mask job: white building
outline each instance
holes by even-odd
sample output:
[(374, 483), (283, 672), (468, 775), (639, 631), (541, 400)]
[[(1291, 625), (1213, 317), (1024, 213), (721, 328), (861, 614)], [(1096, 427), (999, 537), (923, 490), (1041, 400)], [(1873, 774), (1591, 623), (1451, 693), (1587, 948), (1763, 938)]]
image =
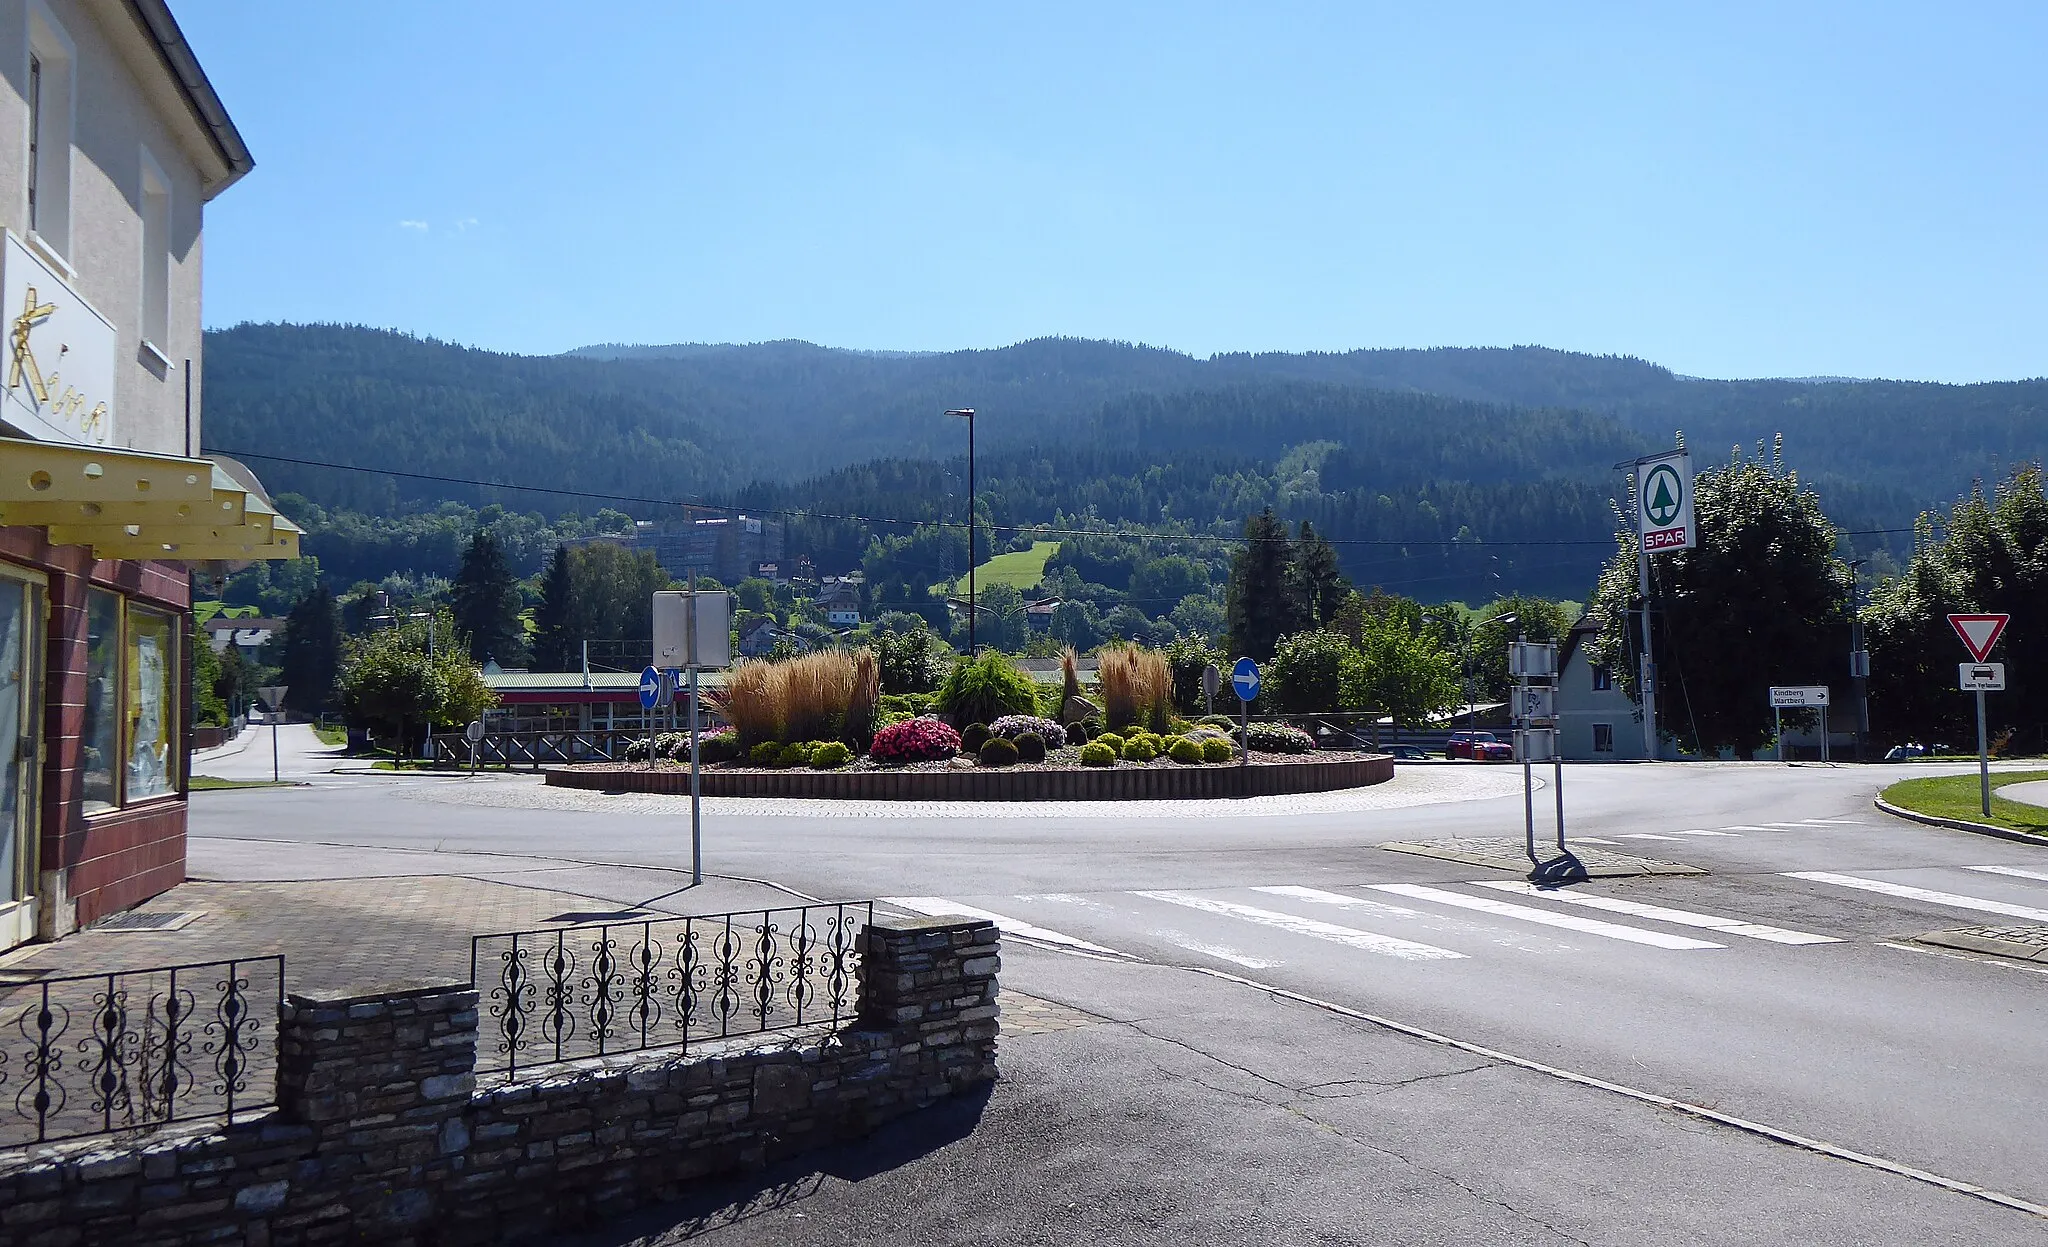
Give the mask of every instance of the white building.
[(1571, 761), (1643, 760), (1646, 756), (1639, 709), (1606, 666), (1594, 662), (1588, 648), (1600, 631), (1600, 623), (1589, 614), (1576, 622), (1561, 645), (1557, 699), (1560, 756)]

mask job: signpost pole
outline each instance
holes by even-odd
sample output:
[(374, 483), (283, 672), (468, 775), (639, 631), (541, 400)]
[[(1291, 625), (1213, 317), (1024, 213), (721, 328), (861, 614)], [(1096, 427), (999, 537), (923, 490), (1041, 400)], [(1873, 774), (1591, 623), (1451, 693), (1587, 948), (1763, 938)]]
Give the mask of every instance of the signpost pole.
[(1821, 742), (1821, 760), (1824, 765), (1831, 762), (1827, 706), (1822, 706), (1820, 714)]
[(1658, 756), (1655, 695), (1655, 667), (1652, 655), (1652, 634), (1650, 614), (1650, 588), (1649, 555), (1638, 535), (1639, 593), (1641, 600), (1641, 646), (1639, 683), (1641, 687), (1646, 760), (1656, 760)]
[(689, 676), (689, 719), (691, 774), (690, 790), (691, 802), (692, 885), (702, 884), (701, 823), (701, 767), (699, 721), (699, 690), (698, 653), (696, 631), (696, 574), (693, 570), (689, 576), (689, 608), (686, 618), (686, 659)]
[(1777, 760), (1781, 762), (1785, 761), (1785, 745), (1782, 724), (1782, 709), (1774, 704), (1773, 708), (1774, 718), (1774, 735), (1776, 743)]
[(1980, 688), (1975, 692), (1980, 774), (1980, 802), (1982, 815), (1988, 818), (1991, 814), (1988, 763), (1988, 748), (1986, 702), (1986, 692)]
[[(271, 710), (270, 715), (272, 723), (273, 751), (273, 783), (280, 782), (280, 772), (278, 734), (278, 716), (276, 710)], [(1982, 719), (1981, 709), (1982, 699), (1980, 693), (1980, 724)]]

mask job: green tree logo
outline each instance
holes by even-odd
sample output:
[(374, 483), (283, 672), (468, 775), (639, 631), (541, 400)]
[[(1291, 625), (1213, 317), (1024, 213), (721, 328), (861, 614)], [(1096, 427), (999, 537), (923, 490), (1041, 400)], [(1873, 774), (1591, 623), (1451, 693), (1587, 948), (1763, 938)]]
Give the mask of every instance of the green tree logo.
[(1667, 463), (1653, 469), (1648, 477), (1644, 497), (1643, 512), (1655, 526), (1662, 528), (1673, 525), (1681, 511), (1682, 486), (1677, 471)]

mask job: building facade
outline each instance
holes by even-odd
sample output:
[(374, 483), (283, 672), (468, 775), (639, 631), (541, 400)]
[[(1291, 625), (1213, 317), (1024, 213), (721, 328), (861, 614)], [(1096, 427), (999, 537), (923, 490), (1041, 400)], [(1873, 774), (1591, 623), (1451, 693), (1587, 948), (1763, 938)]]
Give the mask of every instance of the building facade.
[(785, 526), (783, 521), (735, 512), (696, 518), (684, 523), (640, 522), (628, 543), (630, 548), (652, 551), (662, 568), (679, 580), (691, 573), (710, 576), (729, 586), (751, 577), (778, 578), (785, 551)]
[(183, 881), (190, 751), (191, 572), (297, 555), (298, 534), (241, 464), (198, 457), (202, 331), (200, 300), (203, 206), (253, 167), (248, 151), (162, 0), (0, 0), (0, 313), (8, 325), (0, 400), (0, 947), (59, 936)]
[(1559, 750), (1562, 757), (1571, 761), (1643, 760), (1646, 756), (1639, 708), (1604, 665), (1594, 662), (1588, 646), (1598, 635), (1600, 624), (1590, 616), (1584, 616), (1574, 625), (1561, 648), (1557, 696)]

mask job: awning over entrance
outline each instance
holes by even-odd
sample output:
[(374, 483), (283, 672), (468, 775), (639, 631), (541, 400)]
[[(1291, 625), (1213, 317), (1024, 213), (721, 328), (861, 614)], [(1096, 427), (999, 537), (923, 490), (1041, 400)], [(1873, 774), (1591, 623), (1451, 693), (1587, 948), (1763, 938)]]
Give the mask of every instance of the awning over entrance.
[(302, 530), (276, 511), (239, 463), (240, 475), (211, 460), (0, 437), (0, 525), (44, 527), (52, 544), (91, 546), (96, 558), (187, 562), (284, 560), (298, 557)]

